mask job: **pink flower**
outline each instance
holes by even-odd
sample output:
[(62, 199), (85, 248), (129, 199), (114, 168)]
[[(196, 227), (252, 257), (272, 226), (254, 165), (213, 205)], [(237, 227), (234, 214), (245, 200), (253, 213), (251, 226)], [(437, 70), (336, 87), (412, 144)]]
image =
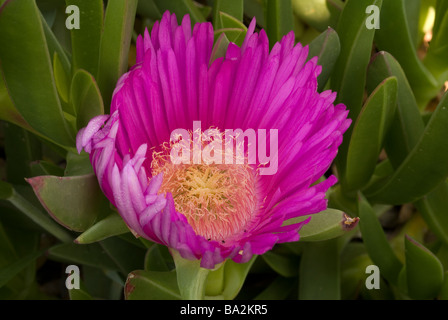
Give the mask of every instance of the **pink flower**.
[[(271, 249), (275, 244), (299, 240), (299, 230), (307, 221), (285, 225), (285, 221), (300, 216), (316, 213), (326, 209), (325, 192), (337, 181), (333, 175), (319, 184), (314, 184), (328, 169), (336, 155), (344, 133), (350, 123), (345, 105), (333, 105), (336, 94), (329, 91), (317, 93), (317, 79), (321, 71), (316, 57), (306, 62), (309, 48), (294, 44), (294, 33), (287, 34), (270, 52), (266, 32), (254, 33), (255, 19), (251, 23), (241, 48), (231, 42), (224, 57), (211, 61), (214, 35), (211, 23), (197, 23), (192, 31), (189, 17), (185, 16), (180, 27), (175, 16), (166, 12), (160, 22), (155, 24), (150, 35), (147, 31), (137, 42), (137, 64), (119, 80), (113, 95), (110, 115), (102, 115), (91, 120), (87, 127), (80, 130), (77, 137), (77, 149), (90, 153), (90, 159), (103, 191), (118, 211), (134, 234), (177, 250), (185, 259), (201, 259), (201, 267), (211, 268), (227, 259), (242, 263)], [(181, 128), (191, 133), (184, 141), (189, 147), (194, 141), (194, 121), (200, 121), (202, 129), (214, 128), (223, 134), (225, 129), (253, 130), (259, 136), (265, 130), (265, 140), (272, 141), (277, 134), (278, 141), (265, 150), (278, 166), (273, 174), (261, 174), (260, 170), (268, 166), (259, 153), (255, 163), (249, 161), (251, 146), (245, 141), (244, 164), (209, 164), (203, 163), (173, 164), (168, 155), (173, 149), (172, 131)]]

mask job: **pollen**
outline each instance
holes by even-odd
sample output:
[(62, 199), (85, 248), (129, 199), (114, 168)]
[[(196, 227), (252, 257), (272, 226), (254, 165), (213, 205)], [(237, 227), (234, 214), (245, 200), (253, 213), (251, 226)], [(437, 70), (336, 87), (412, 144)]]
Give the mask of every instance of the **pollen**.
[(245, 162), (238, 164), (203, 163), (199, 164), (174, 164), (169, 155), (169, 146), (165, 145), (162, 152), (154, 152), (151, 164), (152, 176), (163, 173), (163, 181), (159, 193), (172, 193), (176, 210), (184, 215), (196, 233), (209, 240), (217, 241), (224, 245), (229, 244), (229, 240), (238, 235), (244, 233), (255, 212), (257, 202), (256, 191), (256, 171), (252, 166)]

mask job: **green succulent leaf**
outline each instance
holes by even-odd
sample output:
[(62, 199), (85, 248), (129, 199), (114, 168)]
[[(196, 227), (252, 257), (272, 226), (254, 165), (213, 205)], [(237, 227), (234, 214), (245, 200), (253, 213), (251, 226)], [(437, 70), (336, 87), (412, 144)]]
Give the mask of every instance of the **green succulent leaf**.
[(321, 92), (324, 88), (328, 81), (331, 75), (339, 56), (341, 50), (340, 45), (339, 37), (336, 31), (330, 28), (329, 28), (313, 40), (309, 45), (309, 52), (308, 57), (309, 59), (315, 56), (318, 56), (318, 64), (322, 66), (322, 72), (318, 78), (318, 91)]
[(294, 20), (291, 0), (265, 0), (266, 31), (270, 42), (270, 47), (273, 47), (273, 45), (281, 40), (283, 36), (284, 36), (294, 29)]
[(145, 17), (149, 18), (153, 20), (160, 20), (162, 17), (163, 12), (161, 12), (154, 2), (154, 0), (139, 0), (138, 2), (137, 13)]
[(345, 181), (350, 190), (355, 190), (360, 189), (367, 184), (374, 172), (382, 146), (389, 128), (395, 115), (397, 91), (397, 81), (395, 77), (390, 77), (383, 81), (373, 92), (367, 100), (355, 124), (349, 145), (347, 159), (347, 164)]
[(286, 299), (290, 295), (294, 288), (297, 284), (289, 278), (285, 278), (280, 276), (278, 276), (271, 284), (258, 295), (253, 300), (282, 300)]
[[(0, 46), (0, 57), (2, 72), (12, 101), (23, 117), (30, 125), (34, 129), (49, 139), (63, 146), (70, 146), (74, 144), (74, 134), (65, 118), (54, 81), (52, 65), (40, 13), (34, 1), (24, 1), (11, 0), (4, 3), (0, 10), (0, 43), (5, 44)], [(13, 24), (16, 28), (10, 28)]]
[(80, 280), (80, 288), (78, 289), (68, 289), (70, 300), (94, 300), (92, 296), (88, 293), (82, 280)]
[[(375, 30), (366, 28), (366, 21), (368, 16), (365, 12), (366, 8), (371, 5), (375, 5), (381, 8), (382, 0), (349, 0), (346, 4), (341, 15), (336, 31), (337, 31), (341, 45), (341, 52), (332, 74), (331, 81), (331, 85), (332, 89), (338, 92), (337, 102), (341, 102), (345, 104), (350, 112), (348, 117), (354, 120), (356, 120), (361, 110), (366, 81), (367, 66), (370, 59), (372, 46)], [(346, 132), (336, 160), (338, 171), (343, 180), (345, 175), (346, 161), (348, 146), (353, 128), (352, 125)]]
[(448, 177), (448, 146), (445, 142), (444, 137), (448, 135), (448, 126), (446, 126), (448, 119), (448, 94), (446, 94), (434, 112), (419, 141), (403, 162), (389, 179), (379, 185), (374, 185), (364, 192), (370, 200), (377, 202), (393, 204), (400, 204), (415, 201), (434, 189)]
[(68, 152), (66, 159), (66, 166), (64, 176), (81, 176), (83, 175), (94, 174), (92, 166), (90, 162), (89, 155), (85, 151), (80, 154), (76, 152)]
[(103, 31), (100, 44), (98, 74), (97, 79), (99, 88), (100, 88), (106, 109), (106, 113), (108, 113), (113, 91), (118, 80), (121, 75), (126, 72), (128, 65), (128, 56), (137, 6), (137, 0), (109, 0), (106, 9)]
[(130, 273), (126, 281), (124, 292), (125, 298), (127, 300), (181, 300), (182, 297), (179, 292), (179, 289), (177, 285), (176, 272), (163, 272), (151, 271), (137, 270)]
[(4, 149), (6, 156), (6, 173), (8, 178), (8, 182), (15, 184), (26, 184), (24, 178), (32, 176), (31, 168), (30, 166), (32, 162), (42, 158), (42, 147), (41, 143), (37, 137), (23, 129), (12, 124), (6, 123), (3, 125), (4, 131)]
[(58, 223), (71, 230), (82, 232), (86, 230), (92, 226), (103, 217), (110, 212), (109, 203), (102, 193), (95, 176), (93, 175), (84, 175), (86, 176), (68, 177), (42, 176), (26, 179), (32, 187), (36, 195), (43, 206), (47, 211)]
[(406, 265), (406, 274), (408, 293), (412, 299), (429, 299), (436, 298), (441, 288), (444, 278), (444, 271), (442, 265), (435, 255), (425, 247), (409, 236), (406, 236), (405, 243)]
[(425, 108), (428, 101), (436, 96), (440, 88), (436, 80), (419, 59), (414, 44), (414, 37), (410, 34), (406, 17), (405, 0), (396, 0), (394, 1), (384, 1), (381, 11), (381, 28), (376, 32), (375, 39), (379, 49), (387, 51), (395, 57), (403, 68), (405, 72), (421, 110)]
[(98, 70), (98, 60), (100, 45), (101, 35), (103, 24), (103, 16), (104, 8), (102, 0), (79, 1), (77, 0), (66, 0), (66, 6), (76, 5), (79, 9), (79, 18), (80, 22), (79, 29), (74, 28), (70, 30), (72, 43), (72, 61), (73, 73), (79, 69), (83, 69), (92, 74), (96, 75)]
[(247, 16), (256, 18), (257, 24), (263, 28), (265, 28), (266, 25), (265, 20), (265, 15), (264, 11), (265, 0), (244, 0), (244, 12)]
[(307, 224), (303, 225), (300, 231), (300, 241), (320, 241), (327, 240), (339, 237), (354, 229), (358, 223), (359, 218), (351, 218), (341, 211), (336, 209), (329, 208), (319, 213), (291, 219), (285, 222), (285, 225), (288, 225), (301, 222), (311, 218), (311, 219)]
[(153, 0), (159, 10), (162, 14), (168, 10), (172, 13), (175, 13), (179, 23), (183, 17), (187, 14), (190, 16), (191, 21), (192, 25), (199, 22), (205, 22), (205, 19), (198, 7), (194, 4), (193, 0), (172, 0), (168, 1), (164, 0)]
[(148, 250), (145, 259), (145, 265), (144, 269), (148, 271), (166, 272), (172, 270), (174, 266), (174, 263), (171, 255), (167, 247), (162, 245), (157, 244), (153, 244)]
[(210, 270), (200, 267), (200, 260), (190, 260), (182, 258), (178, 252), (174, 250), (171, 251), (176, 266), (177, 280), (178, 285), (179, 289), (182, 299), (189, 300), (200, 300), (204, 299), (205, 295), (205, 288), (206, 280)]
[(223, 287), (222, 298), (226, 300), (231, 300), (235, 298), (238, 294), (242, 288), (248, 274), (252, 266), (256, 260), (258, 256), (254, 256), (251, 260), (245, 263), (237, 263), (232, 260), (226, 260), (224, 267), (224, 275), (223, 273), (224, 280)]
[(306, 243), (300, 264), (299, 277), (299, 300), (340, 300), (340, 251), (337, 239), (330, 239), (332, 240)]
[[(424, 59), (424, 64), (436, 79), (439, 86), (448, 80), (448, 62), (446, 58), (448, 51), (448, 13), (446, 4), (439, 4), (440, 8), (437, 8), (435, 24), (433, 30), (433, 36), (427, 53)], [(443, 3), (443, 0), (438, 2)], [(443, 9), (442, 6), (446, 6)]]
[(294, 12), (298, 18), (319, 31), (322, 32), (330, 26), (334, 25), (338, 19), (338, 11), (333, 9), (329, 1), (325, 0), (310, 1), (306, 0), (292, 0), (292, 5)]
[(130, 231), (123, 219), (119, 214), (113, 213), (101, 220), (96, 223), (80, 235), (78, 237), (74, 242), (81, 244), (86, 244), (100, 241), (106, 239), (110, 237), (119, 235), (130, 232)]
[(225, 57), (227, 51), (228, 45), (231, 43), (224, 32), (219, 35), (219, 36), (217, 40), (215, 41), (211, 57), (211, 61), (213, 61), (219, 58), (224, 57)]
[(269, 251), (262, 255), (263, 260), (276, 272), (280, 275), (284, 277), (294, 277), (298, 276), (299, 264), (299, 260), (296, 256), (292, 256), (280, 254), (272, 251)]
[(448, 270), (444, 275), (444, 281), (441, 288), (438, 298), (440, 300), (448, 300)]
[(92, 267), (101, 268), (109, 270), (119, 270), (119, 268), (109, 255), (105, 251), (100, 244), (96, 243), (84, 245), (80, 245), (73, 243), (66, 243), (51, 247), (48, 251), (48, 256), (54, 260), (69, 263), (73, 263), (79, 265), (87, 265)]
[(40, 161), (35, 161), (30, 163), (31, 175), (34, 176), (50, 175), (59, 176), (63, 176), (64, 174), (64, 169), (48, 161), (38, 160)]
[(225, 34), (229, 41), (234, 43), (239, 46), (241, 46), (244, 40), (247, 31), (247, 27), (241, 22), (235, 18), (223, 12), (219, 12), (219, 16), (222, 28), (215, 30), (215, 39), (219, 39), (223, 33)]
[(28, 254), (22, 257), (18, 260), (6, 266), (2, 266), (0, 273), (0, 287), (2, 287), (6, 284), (13, 278), (22, 271), (29, 265), (33, 262), (45, 252), (45, 250), (40, 250)]
[(374, 264), (378, 266), (381, 271), (381, 275), (393, 284), (397, 283), (399, 273), (402, 267), (402, 264), (393, 251), (388, 241), (381, 225), (374, 211), (371, 206), (362, 194), (359, 194), (359, 212), (360, 222), (359, 224), (365, 246), (368, 253)]
[[(60, 58), (57, 52), (56, 51), (53, 57), (53, 68), (56, 87), (58, 91), (59, 95), (65, 103), (68, 103), (69, 95), (69, 74), (65, 71)], [(65, 110), (68, 112), (73, 115), (75, 115), (74, 114), (73, 110)]]
[(433, 191), (427, 194), (421, 199), (414, 203), (416, 207), (430, 228), (433, 233), (441, 240), (448, 245), (448, 217), (447, 213), (448, 203), (448, 184), (444, 182)]
[(98, 115), (104, 114), (104, 108), (102, 96), (95, 80), (91, 74), (86, 71), (81, 69), (74, 74), (71, 84), (70, 93), (70, 100), (77, 116), (77, 128), (78, 130), (86, 126), (92, 118)]
[(47, 231), (58, 239), (64, 242), (71, 242), (73, 237), (57, 224), (43, 212), (37, 208), (33, 204), (20, 194), (16, 191), (12, 185), (4, 181), (0, 181), (0, 200), (5, 200), (12, 204), (16, 208), (23, 213), (30, 219), (45, 230)]
[(231, 17), (236, 20), (241, 22), (243, 19), (244, 0), (215, 0), (213, 7), (213, 24), (215, 29), (226, 28), (222, 20), (227, 18), (220, 14), (223, 13)]
[(98, 243), (104, 250), (106, 252), (119, 268), (119, 270), (123, 276), (127, 276), (130, 272), (134, 270), (141, 269), (144, 267), (144, 258), (147, 250), (132, 243), (125, 238), (117, 237), (110, 237)]
[(397, 107), (394, 119), (386, 138), (385, 147), (389, 160), (394, 168), (398, 168), (409, 153), (417, 144), (424, 130), (424, 124), (421, 118), (417, 103), (406, 77), (405, 73), (396, 59), (386, 52), (380, 52), (373, 57), (368, 69), (367, 90), (371, 92), (385, 79), (393, 76), (397, 78), (398, 85), (397, 98)]

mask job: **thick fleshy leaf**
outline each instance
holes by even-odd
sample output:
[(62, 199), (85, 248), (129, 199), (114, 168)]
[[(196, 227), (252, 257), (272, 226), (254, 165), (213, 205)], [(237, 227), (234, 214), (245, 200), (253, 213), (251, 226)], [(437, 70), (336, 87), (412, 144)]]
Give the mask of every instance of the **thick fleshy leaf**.
[(245, 35), (247, 31), (248, 30), (237, 28), (227, 28), (223, 29), (217, 30), (214, 32), (214, 36), (215, 40), (220, 38), (223, 33), (229, 41), (238, 44), (238, 43), (242, 43), (244, 40)]
[(299, 260), (297, 256), (291, 255), (285, 255), (277, 253), (273, 251), (269, 251), (262, 255), (263, 260), (276, 272), (280, 275), (284, 277), (294, 277), (298, 276), (299, 264)]
[(37, 137), (23, 129), (12, 124), (5, 123), (4, 126), (4, 148), (6, 155), (6, 173), (9, 182), (15, 184), (25, 184), (24, 177), (31, 177), (32, 175), (30, 166), (31, 162), (38, 160), (42, 158), (42, 148), (41, 143)]
[(183, 16), (187, 14), (190, 15), (191, 23), (194, 24), (200, 22), (205, 22), (205, 19), (198, 8), (194, 3), (193, 0), (172, 0), (168, 1), (164, 0), (153, 0), (159, 9), (162, 14), (168, 10), (172, 13), (175, 13), (180, 23)]
[(215, 41), (211, 57), (211, 61), (213, 61), (221, 57), (225, 57), (227, 50), (228, 46), (230, 42), (224, 32), (220, 34), (219, 38)]
[(215, 0), (213, 6), (213, 25), (215, 29), (226, 28), (223, 24), (222, 17), (221, 13), (224, 13), (232, 17), (238, 21), (243, 21), (244, 1), (242, 0)]
[(406, 236), (405, 244), (406, 264), (406, 274), (408, 293), (411, 298), (418, 299), (431, 299), (436, 298), (438, 294), (444, 279), (444, 273), (443, 266), (434, 254), (415, 240), (409, 236)]
[(394, 76), (383, 81), (372, 93), (366, 102), (355, 124), (349, 145), (347, 159), (347, 164), (345, 180), (348, 189), (353, 190), (359, 189), (366, 185), (374, 172), (387, 132), (394, 118), (396, 106), (397, 88), (397, 81)]
[(337, 238), (331, 240), (306, 243), (300, 264), (299, 277), (299, 300), (340, 300), (340, 267), (339, 258), (340, 252)]
[(87, 126), (88, 122), (94, 117), (99, 115), (104, 114), (104, 108), (102, 96), (95, 80), (91, 74), (84, 70), (78, 70), (73, 77), (70, 90), (70, 101), (77, 116), (77, 128), (78, 130)]
[[(54, 78), (57, 90), (58, 90), (59, 95), (64, 102), (68, 104), (69, 98), (69, 74), (65, 71), (60, 58), (57, 52), (56, 51), (53, 57), (53, 66)], [(70, 114), (74, 115), (74, 111), (72, 110), (65, 110), (65, 111), (70, 113)]]
[(448, 136), (448, 127), (446, 124), (448, 121), (448, 94), (445, 95), (434, 112), (419, 141), (412, 150), (403, 162), (389, 179), (379, 185), (374, 185), (365, 191), (366, 196), (373, 201), (377, 202), (393, 204), (400, 204), (417, 200), (434, 189), (448, 177), (448, 146), (444, 137)]
[(181, 295), (182, 299), (189, 300), (202, 300), (205, 295), (205, 286), (206, 280), (210, 270), (200, 267), (200, 260), (190, 260), (182, 258), (178, 252), (174, 250), (171, 251), (176, 267), (177, 281), (179, 290)]
[[(354, 121), (356, 120), (361, 110), (365, 87), (367, 68), (370, 58), (375, 29), (370, 29), (366, 28), (366, 20), (369, 16), (364, 12), (368, 5), (375, 5), (381, 8), (382, 0), (349, 0), (346, 4), (341, 15), (336, 31), (337, 31), (341, 45), (341, 52), (332, 74), (331, 81), (332, 89), (338, 92), (337, 101), (345, 104), (350, 111), (348, 117)], [(346, 161), (347, 152), (353, 127), (352, 125), (346, 132), (336, 160), (339, 174), (342, 180), (345, 175)]]
[(287, 34), (294, 29), (294, 24), (291, 0), (266, 0), (265, 6), (266, 22), (266, 31), (269, 39), (270, 47), (272, 47), (275, 43), (280, 41), (283, 36)]
[(177, 285), (176, 272), (162, 272), (138, 270), (130, 273), (126, 281), (124, 292), (125, 298), (127, 300), (178, 300), (182, 299)]
[[(63, 146), (70, 146), (74, 144), (74, 134), (70, 129), (63, 112), (54, 81), (51, 59), (47, 46), (40, 13), (34, 1), (23, 1), (11, 0), (5, 2), (0, 9), (0, 43), (9, 43), (0, 47), (0, 59), (2, 66), (2, 71), (9, 92), (15, 106), (24, 118), (34, 129), (50, 139)], [(17, 27), (11, 28), (12, 23)]]
[(265, 289), (258, 295), (253, 300), (285, 300), (290, 294), (294, 288), (297, 284), (290, 279), (279, 276)]
[(81, 289), (83, 289), (83, 283), (85, 286), (85, 291), (95, 299), (108, 300), (122, 300), (123, 291), (124, 285), (124, 280), (122, 276), (118, 271), (89, 266), (84, 264), (82, 267), (82, 274)]
[(300, 241), (321, 241), (339, 237), (354, 229), (357, 225), (359, 220), (358, 218), (351, 218), (343, 212), (336, 209), (329, 208), (319, 213), (300, 217), (289, 220), (285, 222), (285, 225), (301, 222), (311, 217), (311, 220), (300, 229)]
[(0, 77), (0, 105), (2, 106), (0, 109), (0, 120), (4, 120), (8, 122), (12, 123), (28, 130), (32, 132), (36, 133), (32, 128), (26, 121), (18, 111), (15, 107), (13, 102), (10, 97), (5, 84), (3, 77)]
[(244, 0), (244, 12), (247, 16), (252, 17), (256, 17), (257, 24), (263, 28), (265, 29), (266, 26), (264, 8), (264, 0)]
[(34, 176), (50, 175), (59, 176), (63, 176), (64, 174), (64, 169), (48, 161), (38, 160), (40, 161), (35, 161), (30, 163), (31, 175)]
[(397, 283), (399, 273), (402, 267), (402, 263), (398, 259), (392, 249), (388, 241), (381, 225), (374, 211), (362, 194), (359, 194), (359, 206), (360, 228), (364, 244), (371, 259), (381, 270), (381, 275), (393, 284)]
[(148, 250), (145, 259), (145, 271), (152, 271), (163, 272), (170, 271), (174, 269), (174, 263), (171, 255), (169, 252), (167, 247), (162, 245), (157, 244), (153, 244)]
[(418, 57), (414, 44), (414, 39), (410, 33), (407, 26), (405, 4), (405, 0), (397, 0), (393, 1), (384, 1), (381, 11), (381, 22), (380, 29), (376, 32), (375, 39), (379, 49), (391, 53), (399, 62), (405, 72), (421, 110), (425, 108), (428, 101), (436, 96), (441, 86), (425, 67)]
[(127, 70), (128, 62), (128, 56), (137, 6), (137, 0), (110, 0), (107, 5), (103, 30), (104, 30), (101, 38), (100, 51), (97, 81), (103, 97), (106, 108), (106, 113), (108, 113), (113, 91), (120, 76)]
[(243, 42), (247, 32), (247, 28), (242, 22), (235, 18), (224, 12), (220, 12), (218, 16), (220, 20), (220, 26), (223, 26), (219, 29), (215, 28), (215, 37), (219, 36), (218, 41), (221, 36), (224, 33), (228, 39), (230, 41), (234, 43), (239, 46), (241, 46)]
[(92, 74), (96, 75), (98, 68), (98, 60), (101, 35), (103, 24), (103, 1), (101, 0), (80, 1), (74, 0), (66, 0), (66, 6), (76, 5), (79, 9), (79, 29), (74, 28), (70, 30), (72, 43), (72, 63), (73, 73), (79, 69), (83, 69)]
[(433, 191), (427, 194), (421, 199), (416, 202), (415, 201), (415, 205), (430, 228), (433, 233), (448, 246), (448, 216), (447, 212), (448, 204), (448, 184), (444, 182)]
[(226, 300), (231, 300), (235, 298), (240, 291), (251, 268), (258, 256), (254, 256), (249, 262), (243, 263), (237, 263), (232, 260), (226, 260), (224, 267), (224, 283), (223, 288), (222, 298)]
[(64, 176), (80, 176), (84, 175), (93, 174), (93, 169), (89, 159), (89, 155), (83, 151), (80, 155), (76, 152), (68, 152), (66, 159), (66, 166)]
[[(66, 51), (64, 49), (55, 34), (47, 23), (45, 19), (41, 17), (42, 24), (50, 56), (50, 59), (54, 59), (54, 55), (57, 54), (65, 75), (69, 76), (71, 73), (71, 63)], [(56, 9), (57, 12), (60, 9)], [(65, 31), (67, 29), (64, 27)], [(65, 8), (65, 6), (62, 7)], [(67, 32), (68, 34), (68, 29)]]
[(433, 36), (427, 53), (424, 59), (424, 64), (434, 76), (439, 84), (441, 84), (448, 79), (448, 62), (446, 58), (448, 51), (448, 10), (447, 12), (448, 6), (441, 1), (440, 0), (438, 6), (436, 13), (436, 17), (433, 30)]
[(73, 263), (79, 265), (86, 265), (98, 268), (101, 268), (109, 270), (119, 270), (119, 267), (117, 265), (98, 243), (84, 245), (80, 245), (73, 243), (67, 243), (65, 244), (57, 245), (53, 247), (48, 250), (48, 255), (49, 257), (58, 261), (69, 263)]
[(36, 275), (36, 259), (44, 253), (40, 245), (44, 245), (40, 240), (40, 232), (35, 232), (21, 225), (3, 223), (3, 216), (0, 222), (0, 293), (1, 299), (21, 300), (28, 299), (38, 299), (41, 295), (33, 289), (37, 288)]
[(40, 250), (28, 254), (22, 257), (16, 261), (8, 265), (2, 267), (0, 271), (0, 287), (2, 287), (6, 284), (29, 265), (33, 262), (45, 252), (45, 250)]
[(324, 88), (332, 72), (336, 62), (338, 60), (340, 52), (340, 45), (339, 38), (336, 31), (330, 28), (328, 29), (312, 41), (309, 45), (309, 49), (308, 60), (315, 56), (318, 56), (318, 64), (322, 66), (322, 72), (318, 78), (318, 91), (321, 92)]
[(394, 168), (398, 168), (405, 158), (418, 142), (424, 130), (424, 125), (418, 109), (418, 106), (405, 74), (400, 65), (388, 52), (381, 52), (374, 56), (369, 66), (368, 73), (367, 90), (371, 92), (385, 79), (393, 76), (397, 78), (398, 86), (396, 113), (385, 143), (385, 148), (389, 159)]
[[(418, 39), (418, 35), (419, 21), (421, 6), (422, 8), (421, 0), (409, 0), (404, 2), (404, 6), (406, 22), (410, 38), (411, 38), (415, 49), (420, 44)], [(427, 1), (422, 1), (425, 2)]]
[(110, 212), (109, 203), (103, 194), (94, 175), (85, 175), (87, 176), (66, 177), (44, 176), (35, 177), (27, 180), (32, 187), (36, 195), (49, 214), (60, 224), (71, 230), (82, 232), (89, 228), (103, 217)]
[(111, 237), (99, 242), (99, 243), (104, 250), (114, 261), (123, 275), (126, 276), (133, 270), (142, 269), (144, 266), (144, 258), (147, 250), (143, 248), (118, 237)]
[(441, 287), (441, 289), (438, 298), (440, 300), (448, 300), (448, 270), (444, 275), (444, 281)]
[(69, 294), (70, 300), (93, 300), (93, 297), (88, 293), (82, 280), (80, 280), (80, 288), (78, 289), (72, 289), (68, 290)]
[(303, 21), (314, 28), (321, 32), (328, 28), (330, 26), (334, 26), (338, 19), (338, 10), (331, 10), (334, 8), (328, 3), (329, 1), (325, 0), (319, 0), (315, 1), (303, 0), (292, 0), (292, 4), (295, 14)]
[(162, 17), (163, 12), (160, 11), (153, 0), (139, 0), (138, 2), (137, 13), (144, 17), (151, 18), (149, 19), (156, 20), (160, 20)]
[(74, 242), (81, 244), (86, 244), (100, 241), (113, 236), (120, 235), (126, 233), (130, 231), (123, 219), (120, 215), (114, 213), (101, 220), (82, 233)]
[(9, 202), (16, 208), (23, 213), (34, 222), (48, 232), (60, 240), (64, 242), (72, 242), (72, 237), (67, 232), (58, 225), (43, 212), (37, 208), (25, 198), (16, 191), (11, 184), (0, 180), (0, 199), (5, 200)]

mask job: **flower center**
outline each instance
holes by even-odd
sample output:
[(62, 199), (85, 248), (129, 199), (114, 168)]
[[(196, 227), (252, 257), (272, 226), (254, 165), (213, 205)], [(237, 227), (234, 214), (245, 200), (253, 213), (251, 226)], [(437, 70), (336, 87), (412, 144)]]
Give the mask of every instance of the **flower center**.
[(165, 152), (154, 153), (151, 165), (152, 175), (163, 173), (163, 182), (159, 191), (161, 193), (171, 192), (175, 204), (176, 210), (184, 215), (196, 233), (210, 240), (218, 241), (224, 244), (234, 236), (244, 232), (247, 225), (255, 212), (256, 204), (256, 177), (255, 170), (248, 164), (217, 164), (213, 163), (205, 164), (173, 164), (169, 155), (168, 148), (164, 146)]

